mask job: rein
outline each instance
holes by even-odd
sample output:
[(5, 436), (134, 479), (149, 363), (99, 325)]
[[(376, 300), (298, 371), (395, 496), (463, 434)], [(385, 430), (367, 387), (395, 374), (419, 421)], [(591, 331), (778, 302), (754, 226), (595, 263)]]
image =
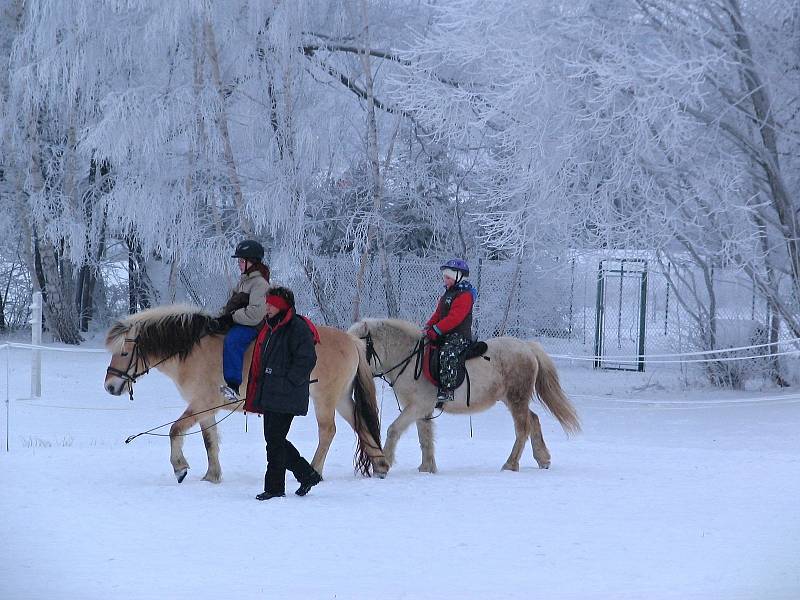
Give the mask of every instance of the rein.
[[(389, 385), (394, 393), (394, 384), (407, 368), (413, 358), (415, 358), (414, 376), (414, 380), (418, 380), (421, 376), (423, 370), (424, 352), (425, 345), (429, 342), (426, 337), (421, 337), (416, 343), (411, 353), (394, 366), (377, 373), (373, 373), (373, 377), (379, 377)], [(372, 364), (373, 358), (382, 366), (383, 362), (376, 350), (374, 346), (374, 341), (369, 330), (365, 336), (359, 338), (365, 340), (366, 348), (366, 355), (368, 363)], [(466, 394), (466, 402), (468, 408), (470, 406), (471, 392), (471, 385), (469, 373), (465, 366), (465, 375), (467, 387)], [(394, 378), (394, 381), (387, 380), (386, 375), (399, 368), (401, 369)], [(425, 420), (431, 420), (437, 418), (443, 413), (443, 409), (439, 409), (439, 413), (434, 416), (425, 417)], [(398, 406), (398, 410), (403, 411), (395, 392), (395, 398)], [(488, 357), (482, 357), (488, 361)]]
[[(216, 410), (234, 404), (241, 404), (246, 400), (242, 399), (233, 401), (201, 411), (180, 417), (180, 418), (128, 437), (125, 441), (126, 445), (141, 435), (149, 435), (163, 437), (171, 437), (171, 434), (150, 433), (156, 430), (188, 418), (207, 412)], [(201, 427), (198, 431), (176, 434), (182, 437), (202, 432), (217, 426), (221, 422), (229, 417), (239, 408), (234, 406), (226, 416), (205, 428)]]
[[(393, 388), (394, 384), (407, 368), (412, 359), (416, 358), (414, 373), (414, 379), (418, 381), (422, 372), (422, 363), (426, 338), (422, 337), (416, 342), (412, 352), (394, 366), (377, 373), (373, 373), (373, 376), (380, 378)], [(377, 364), (383, 365), (383, 361), (378, 354), (374, 347), (374, 342), (369, 331), (365, 336), (359, 338), (366, 341), (366, 353), (367, 361), (371, 364), (374, 358)], [(385, 377), (390, 373), (398, 368), (402, 369), (394, 377), (394, 381), (391, 381)]]
[[(389, 385), (392, 390), (396, 400), (398, 409), (401, 413), (402, 411), (397, 394), (394, 390), (394, 384), (407, 368), (413, 358), (415, 358), (414, 377), (415, 381), (420, 379), (423, 370), (424, 350), (427, 341), (427, 337), (421, 337), (416, 343), (411, 353), (394, 366), (379, 373), (373, 373), (373, 377), (379, 377)], [(376, 359), (376, 363), (384, 364), (374, 347), (374, 342), (369, 330), (366, 335), (359, 339), (365, 340), (366, 346), (366, 355), (368, 361), (371, 365), (373, 357)], [(394, 381), (391, 381), (384, 376), (398, 368), (401, 368), (400, 372), (394, 377)], [(443, 410), (441, 408), (438, 414), (434, 416), (425, 417), (424, 420), (431, 420), (436, 418), (442, 414)]]
[[(148, 363), (146, 355), (139, 350), (138, 336), (134, 338), (125, 338), (125, 342), (133, 342), (133, 349), (130, 353), (130, 359), (125, 370), (119, 369), (109, 366), (106, 373), (120, 377), (127, 382), (130, 401), (134, 401), (134, 384), (137, 379), (149, 373), (151, 369), (156, 367), (174, 357), (179, 352), (173, 352), (152, 365)], [(164, 437), (171, 437), (171, 434), (160, 434), (152, 432), (163, 427), (194, 416), (235, 404), (243, 403), (244, 399), (225, 403), (208, 409), (180, 417), (180, 418), (128, 437), (125, 441), (126, 445), (141, 435), (148, 435)], [(177, 434), (182, 437), (199, 433), (216, 426), (222, 421), (228, 418), (237, 410), (238, 406), (231, 409), (227, 415), (213, 424), (206, 427), (202, 427), (197, 431)], [(145, 368), (141, 371), (137, 371), (140, 360)], [(129, 353), (123, 352), (120, 356), (125, 356)], [(132, 366), (135, 373), (130, 373)], [(202, 337), (208, 334), (203, 334)]]

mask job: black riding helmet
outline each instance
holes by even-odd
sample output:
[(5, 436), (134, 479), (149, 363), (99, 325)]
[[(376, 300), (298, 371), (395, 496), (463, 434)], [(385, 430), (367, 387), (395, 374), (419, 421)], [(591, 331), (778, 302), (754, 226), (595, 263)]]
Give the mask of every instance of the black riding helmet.
[(263, 259), (265, 252), (264, 248), (257, 240), (244, 240), (237, 245), (233, 258), (239, 258), (260, 261)]

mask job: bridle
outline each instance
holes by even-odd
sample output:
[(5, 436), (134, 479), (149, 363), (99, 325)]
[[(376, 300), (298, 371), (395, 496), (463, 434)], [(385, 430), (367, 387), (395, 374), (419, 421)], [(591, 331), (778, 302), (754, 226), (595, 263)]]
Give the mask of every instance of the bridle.
[[(422, 373), (422, 364), (425, 344), (427, 343), (427, 338), (422, 337), (416, 342), (412, 352), (394, 366), (379, 372), (373, 372), (373, 377), (378, 377), (385, 381), (389, 386), (393, 388), (396, 382), (406, 369), (412, 360), (416, 358), (414, 372), (414, 379), (418, 380)], [(367, 331), (366, 335), (359, 338), (365, 341), (367, 363), (372, 364), (375, 360), (375, 365), (383, 367), (383, 361), (375, 349), (371, 332)], [(395, 375), (393, 380), (389, 380), (387, 376), (398, 368), (401, 370)]]
[[(173, 357), (174, 353), (151, 365), (148, 363), (146, 355), (139, 350), (138, 336), (135, 338), (125, 338), (124, 343), (133, 343), (133, 349), (129, 352), (121, 352), (120, 356), (124, 357), (130, 355), (129, 363), (124, 371), (111, 366), (107, 367), (107, 374), (116, 376), (124, 380), (128, 385), (128, 389), (130, 400), (133, 401), (134, 397), (134, 384), (138, 378), (148, 373), (152, 369)], [(144, 367), (142, 371), (137, 371), (140, 361)], [(132, 375), (130, 370), (134, 370)]]

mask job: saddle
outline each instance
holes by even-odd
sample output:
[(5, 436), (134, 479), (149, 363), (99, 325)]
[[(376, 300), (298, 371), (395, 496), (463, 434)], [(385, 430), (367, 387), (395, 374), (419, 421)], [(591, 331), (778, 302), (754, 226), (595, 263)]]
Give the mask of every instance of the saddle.
[[(426, 344), (424, 349), (423, 362), (423, 373), (426, 379), (435, 385), (439, 385), (439, 348), (431, 344)], [(461, 386), (466, 376), (466, 361), (483, 356), (488, 349), (486, 342), (482, 341), (475, 341), (459, 357), (455, 389)]]

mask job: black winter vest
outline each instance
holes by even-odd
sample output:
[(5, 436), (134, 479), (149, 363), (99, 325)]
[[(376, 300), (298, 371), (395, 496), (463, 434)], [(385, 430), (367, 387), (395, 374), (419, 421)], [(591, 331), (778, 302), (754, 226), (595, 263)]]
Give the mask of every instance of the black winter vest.
[[(445, 291), (439, 302), (440, 312), (440, 320), (445, 318), (448, 314), (455, 298), (462, 294), (471, 294), (471, 291), (461, 288), (457, 284)], [(470, 311), (464, 320), (454, 329), (447, 333), (458, 333), (468, 340), (472, 340), (472, 322), (473, 320), (472, 311)]]

